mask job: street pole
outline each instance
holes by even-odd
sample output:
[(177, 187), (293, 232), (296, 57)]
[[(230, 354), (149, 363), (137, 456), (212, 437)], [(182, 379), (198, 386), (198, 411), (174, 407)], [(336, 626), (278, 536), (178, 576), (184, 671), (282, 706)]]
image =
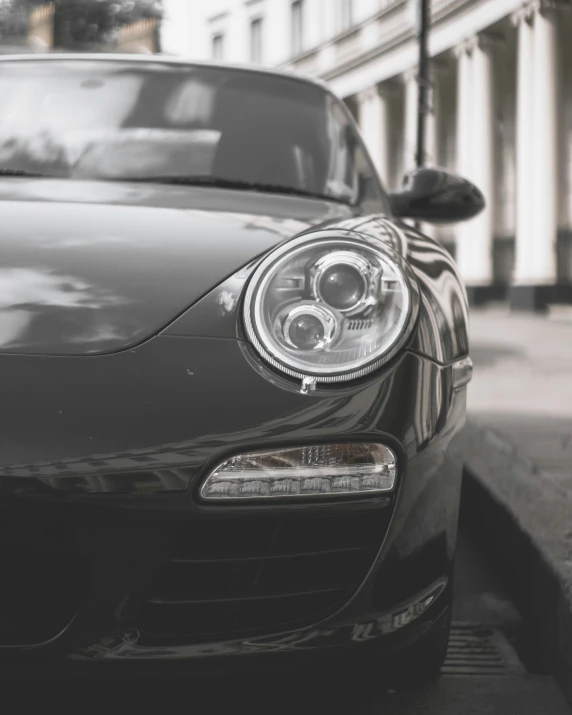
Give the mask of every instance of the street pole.
[(430, 20), (430, 0), (417, 0), (418, 5), (417, 10), (418, 14), (417, 21), (417, 34), (419, 50), (418, 73), (418, 116), (416, 162), (418, 168), (424, 166), (426, 154), (426, 134), (427, 116), (430, 110), (429, 102), (430, 92), (429, 62), (428, 49), (428, 40)]

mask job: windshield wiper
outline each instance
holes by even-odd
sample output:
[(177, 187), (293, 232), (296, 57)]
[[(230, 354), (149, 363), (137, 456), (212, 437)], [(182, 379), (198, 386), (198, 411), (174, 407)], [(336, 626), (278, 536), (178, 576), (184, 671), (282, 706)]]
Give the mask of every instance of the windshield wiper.
[(55, 178), (52, 175), (34, 171), (30, 171), (22, 169), (18, 169), (6, 168), (0, 167), (0, 177), (15, 177), (38, 178)]
[(121, 177), (118, 181), (134, 182), (157, 183), (192, 186), (202, 186), (233, 189), (249, 191), (257, 191), (269, 193), (286, 194), (319, 199), (341, 203), (345, 205), (352, 205), (349, 200), (327, 194), (309, 191), (288, 186), (225, 179), (209, 176), (177, 176), (161, 175), (146, 177)]

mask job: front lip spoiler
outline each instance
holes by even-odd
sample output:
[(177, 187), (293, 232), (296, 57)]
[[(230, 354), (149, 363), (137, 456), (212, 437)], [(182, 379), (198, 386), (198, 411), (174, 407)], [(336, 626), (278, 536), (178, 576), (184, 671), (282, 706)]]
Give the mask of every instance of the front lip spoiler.
[[(0, 659), (6, 677), (17, 679), (53, 679), (136, 677), (146, 674), (154, 678), (168, 677), (219, 676), (222, 672), (233, 673), (252, 670), (274, 672), (279, 669), (299, 666), (300, 658), (310, 657), (315, 664), (316, 650), (324, 660), (351, 655), (368, 655), (368, 647), (384, 641), (386, 636), (390, 636), (386, 649), (378, 651), (380, 656), (388, 656), (420, 638), (447, 615), (447, 606), (441, 597), (451, 582), (444, 577), (407, 601), (387, 611), (352, 622), (342, 623), (328, 627), (328, 622), (297, 631), (225, 643), (168, 646), (142, 646), (138, 644), (139, 632), (128, 632), (102, 639), (99, 643), (65, 657), (51, 659), (22, 657), (13, 659)], [(408, 609), (422, 602), (434, 593), (434, 599), (428, 607), (413, 620), (396, 628), (389, 627), (395, 618)]]
[(296, 631), (226, 642), (171, 645), (140, 645), (140, 633), (136, 631), (117, 635), (115, 639), (107, 638), (99, 643), (68, 656), (68, 663), (103, 662), (136, 662), (150, 663), (163, 661), (192, 660), (202, 659), (218, 661), (221, 656), (225, 659), (237, 656), (272, 653), (288, 653), (321, 649), (332, 649), (382, 638), (405, 628), (433, 610), (449, 583), (447, 578), (443, 577), (409, 599), (386, 611), (349, 623), (342, 622), (338, 625), (328, 626), (335, 616), (319, 625)]

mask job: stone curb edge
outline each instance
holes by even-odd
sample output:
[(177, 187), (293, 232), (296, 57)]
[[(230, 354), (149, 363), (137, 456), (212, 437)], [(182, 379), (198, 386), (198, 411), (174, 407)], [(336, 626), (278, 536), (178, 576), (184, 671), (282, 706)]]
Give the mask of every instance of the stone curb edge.
[(464, 432), (463, 519), (493, 563), (506, 575), (514, 599), (523, 616), (525, 624), (548, 656), (552, 670), (572, 706), (572, 494), (553, 484), (527, 461), (519, 459), (514, 450), (499, 435), (469, 418)]

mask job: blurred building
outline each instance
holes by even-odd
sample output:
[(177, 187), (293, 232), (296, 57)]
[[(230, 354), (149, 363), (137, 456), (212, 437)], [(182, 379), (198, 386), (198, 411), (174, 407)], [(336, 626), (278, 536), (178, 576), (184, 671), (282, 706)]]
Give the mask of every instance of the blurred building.
[(124, 26), (120, 29), (115, 43), (114, 50), (118, 52), (130, 52), (142, 54), (150, 54), (158, 52), (158, 20), (155, 18), (143, 18), (135, 22)]
[(0, 53), (4, 54), (22, 52), (42, 52), (49, 51), (54, 46), (54, 11), (55, 7), (53, 3), (47, 3), (35, 7), (25, 4), (11, 6), (0, 28)]
[(159, 22), (156, 18), (142, 18), (131, 23), (120, 26), (111, 34), (107, 40), (101, 40), (93, 43), (83, 42), (76, 46), (70, 45), (67, 49), (73, 51), (115, 53), (153, 54), (158, 52)]
[[(70, 31), (79, 21), (83, 28), (94, 18), (85, 17), (82, 13), (84, 8), (78, 4), (70, 23), (64, 12), (70, 10), (68, 5), (62, 14), (62, 6), (52, 2), (25, 2), (18, 0), (0, 0), (0, 54), (35, 53), (58, 51), (111, 52), (149, 54), (159, 51), (159, 34), (160, 18), (156, 16), (144, 16), (122, 23), (111, 31), (97, 32), (94, 40), (74, 40)], [(107, 9), (102, 7), (101, 13)]]
[[(516, 308), (542, 308), (551, 303), (572, 303), (572, 72), (564, 70), (572, 66), (572, 17), (570, 0), (432, 0), (432, 26), (430, 44), (432, 79), (432, 112), (429, 124), (427, 163), (450, 168), (475, 181), (489, 199), (486, 211), (471, 222), (454, 228), (437, 227), (433, 233), (453, 251), (467, 284), (472, 304), (505, 298)], [(210, 0), (209, 4), (188, 0), (166, 0), (161, 44), (164, 51), (203, 60), (210, 59), (285, 68), (327, 80), (355, 115), (388, 190), (399, 188), (404, 172), (414, 167), (417, 113), (416, 40), (417, 0)]]

